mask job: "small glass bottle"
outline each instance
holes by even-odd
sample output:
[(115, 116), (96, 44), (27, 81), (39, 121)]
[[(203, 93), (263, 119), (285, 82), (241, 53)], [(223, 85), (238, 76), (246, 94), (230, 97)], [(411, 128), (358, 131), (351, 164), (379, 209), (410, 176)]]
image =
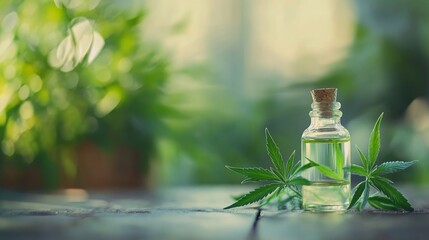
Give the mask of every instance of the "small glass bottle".
[(303, 172), (302, 176), (311, 181), (311, 185), (303, 186), (302, 190), (304, 210), (321, 212), (332, 211), (345, 211), (349, 204), (351, 192), (350, 179), (350, 172), (343, 169), (350, 166), (350, 133), (341, 125), (340, 120), (342, 113), (340, 110), (341, 104), (336, 101), (337, 89), (333, 88), (322, 88), (311, 91), (313, 102), (311, 105), (312, 110), (309, 114), (311, 118), (311, 125), (303, 132), (301, 146), (301, 164), (303, 165), (309, 162), (308, 159), (313, 161), (330, 169), (331, 174), (322, 174), (318, 168), (314, 167)]

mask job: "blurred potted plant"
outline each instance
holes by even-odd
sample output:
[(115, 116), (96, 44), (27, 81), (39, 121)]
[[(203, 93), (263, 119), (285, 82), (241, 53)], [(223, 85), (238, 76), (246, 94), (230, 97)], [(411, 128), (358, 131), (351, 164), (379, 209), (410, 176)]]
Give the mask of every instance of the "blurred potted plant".
[(0, 125), (1, 147), (0, 174), (2, 187), (50, 187), (66, 186), (95, 188), (114, 187), (133, 187), (141, 185), (140, 178), (148, 172), (149, 160), (154, 154), (154, 139), (164, 128), (161, 119), (175, 111), (162, 103), (162, 87), (169, 78), (168, 62), (157, 50), (143, 42), (139, 27), (144, 15), (140, 6), (118, 1), (101, 2), (97, 1), (79, 2), (57, 0), (53, 2), (45, 0), (35, 3), (28, 1), (24, 2), (4, 1), (0, 3), (3, 27), (0, 33)]

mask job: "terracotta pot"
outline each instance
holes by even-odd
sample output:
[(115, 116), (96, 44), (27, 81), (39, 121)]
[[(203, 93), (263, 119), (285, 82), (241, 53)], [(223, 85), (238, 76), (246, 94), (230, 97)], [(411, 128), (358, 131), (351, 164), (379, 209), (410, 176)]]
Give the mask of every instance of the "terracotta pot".
[(101, 150), (97, 145), (89, 141), (84, 141), (76, 148), (75, 161), (77, 168), (77, 174), (75, 184), (76, 187), (88, 189), (134, 188), (141, 187), (144, 181), (142, 174), (141, 175), (140, 158), (138, 152), (126, 147), (117, 147), (110, 152)]
[(14, 165), (6, 165), (2, 170), (0, 174), (0, 187), (3, 188), (9, 189), (32, 190), (37, 190), (43, 188), (43, 181), (41, 171), (35, 165), (30, 165), (24, 168), (20, 168)]
[(66, 188), (105, 189), (118, 189), (144, 187), (149, 187), (149, 176), (143, 174), (141, 170), (140, 157), (138, 152), (126, 147), (117, 147), (109, 152), (101, 150), (99, 146), (90, 141), (84, 141), (75, 148), (73, 160), (77, 170), (76, 176), (72, 177), (68, 176), (59, 165), (51, 170), (58, 172), (53, 173), (61, 179), (52, 179), (53, 182), (50, 187), (44, 184), (42, 171), (39, 165), (33, 164), (28, 165), (24, 167), (19, 167), (13, 164), (3, 165), (0, 174), (0, 187), (10, 189), (33, 190), (37, 190), (55, 187)]

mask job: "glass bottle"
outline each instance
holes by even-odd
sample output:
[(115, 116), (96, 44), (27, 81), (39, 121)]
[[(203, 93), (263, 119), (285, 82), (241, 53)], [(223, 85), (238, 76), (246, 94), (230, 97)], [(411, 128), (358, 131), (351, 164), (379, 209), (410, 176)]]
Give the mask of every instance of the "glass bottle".
[(337, 89), (333, 88), (322, 88), (311, 91), (313, 102), (311, 105), (312, 110), (309, 114), (311, 118), (311, 125), (303, 132), (301, 146), (301, 164), (303, 165), (309, 162), (309, 159), (332, 170), (329, 174), (324, 174), (316, 167), (311, 168), (303, 172), (302, 176), (311, 181), (311, 185), (303, 186), (302, 190), (304, 210), (321, 212), (330, 211), (345, 211), (349, 204), (351, 192), (350, 177), (350, 172), (343, 169), (350, 166), (350, 133), (341, 125), (340, 120), (342, 113), (340, 110), (341, 104), (336, 101)]

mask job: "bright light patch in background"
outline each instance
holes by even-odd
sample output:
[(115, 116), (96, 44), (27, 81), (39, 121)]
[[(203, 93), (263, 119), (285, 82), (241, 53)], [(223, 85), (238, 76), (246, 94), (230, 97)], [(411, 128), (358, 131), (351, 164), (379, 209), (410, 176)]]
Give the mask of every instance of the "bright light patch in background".
[(12, 65), (9, 65), (5, 67), (4, 73), (4, 77), (8, 79), (14, 78), (16, 75), (16, 67)]
[(3, 153), (8, 156), (12, 156), (14, 154), (15, 150), (14, 146), (12, 142), (13, 141), (7, 140), (3, 140), (1, 145)]
[(87, 200), (89, 196), (87, 192), (85, 190), (81, 189), (77, 189), (69, 188), (71, 189), (66, 189), (62, 191), (67, 200), (71, 202), (80, 202), (85, 201)]
[(411, 124), (413, 126), (417, 133), (421, 134), (425, 140), (427, 145), (429, 146), (429, 104), (425, 100), (421, 98), (417, 98), (410, 104), (406, 112), (406, 118)]
[(40, 77), (36, 74), (37, 75), (34, 75), (30, 78), (29, 83), (30, 88), (32, 92), (36, 93), (40, 91), (43, 85), (43, 83)]
[(93, 36), (92, 44), (88, 55), (88, 64), (92, 63), (93, 61), (98, 55), (102, 49), (104, 45), (104, 40), (103, 38), (98, 32), (94, 31)]
[(15, 28), (18, 24), (19, 20), (17, 13), (14, 11), (9, 13), (2, 19), (0, 33), (0, 63), (8, 59), (12, 59), (16, 54), (16, 47), (14, 43), (14, 34), (13, 32)]
[(1, 115), (5, 114), (3, 112), (6, 107), (8, 104), (12, 96), (14, 89), (12, 89), (8, 86), (7, 85), (4, 92), (0, 93), (0, 115)]
[(64, 72), (68, 72), (71, 71), (87, 57), (88, 64), (94, 60), (100, 52), (104, 45), (104, 39), (98, 32), (93, 29), (93, 25), (87, 18), (78, 18), (73, 21), (73, 25), (70, 30), (68, 35), (61, 41), (57, 48), (51, 51), (49, 55), (49, 62), (52, 67), (57, 68)]
[(354, 18), (349, 1), (339, 0), (326, 0), (322, 1), (306, 0), (290, 0), (286, 1), (252, 1), (251, 8), (251, 22), (248, 65), (250, 69), (257, 69), (265, 73), (269, 71), (292, 77), (313, 77), (322, 75), (328, 71), (331, 65), (343, 59), (347, 54), (347, 50), (354, 38)]
[[(312, 0), (264, 1), (184, 1), (149, 0), (148, 5), (152, 11), (144, 26), (144, 30), (149, 36), (162, 43), (164, 47), (172, 51), (177, 64), (199, 60), (212, 62), (214, 57), (209, 47), (221, 50), (226, 46), (244, 47), (243, 53), (245, 76), (251, 81), (255, 81), (255, 76), (260, 77), (276, 74), (289, 79), (294, 78), (314, 78), (322, 75), (331, 69), (331, 66), (347, 56), (348, 48), (354, 40), (354, 30), (355, 18), (350, 1), (332, 0), (316, 1)], [(182, 23), (183, 29), (172, 35), (171, 31), (178, 23)]]
[(103, 117), (112, 111), (119, 103), (121, 99), (120, 93), (116, 91), (112, 90), (111, 90), (97, 103), (96, 110), (96, 115), (99, 117)]
[(16, 47), (13, 41), (14, 35), (11, 33), (10, 33), (3, 36), (1, 36), (0, 39), (0, 63), (8, 59), (12, 59), (16, 54)]
[(22, 119), (28, 119), (32, 117), (33, 117), (34, 113), (34, 109), (32, 104), (30, 103), (32, 102), (25, 101), (21, 106), (19, 110), (20, 115)]
[(100, 0), (54, 0), (55, 5), (60, 8), (63, 7), (65, 7), (69, 9), (78, 9), (91, 10), (95, 8), (100, 2)]
[[(173, 53), (171, 56), (176, 65), (182, 66), (186, 63), (191, 63), (205, 61), (209, 57), (208, 52), (208, 42), (210, 35), (216, 33), (210, 33), (210, 22), (219, 19), (209, 19), (212, 4), (219, 1), (209, 1), (193, 0), (181, 1), (149, 0), (146, 4), (151, 11), (146, 20), (142, 26), (142, 31), (155, 42), (159, 42), (167, 49)], [(181, 30), (175, 30), (178, 23), (182, 25)]]
[(73, 43), (75, 43), (74, 47), (75, 53), (75, 57), (77, 62), (81, 62), (90, 49), (94, 36), (94, 32), (92, 26), (92, 25), (89, 20), (85, 19), (81, 20), (77, 20), (76, 22), (71, 29), (71, 34), (69, 35), (73, 47)]
[(18, 94), (18, 95), (21, 100), (25, 100), (29, 97), (30, 91), (29, 87), (26, 85), (24, 85), (19, 89)]
[(118, 63), (118, 70), (123, 73), (127, 73), (131, 69), (132, 65), (131, 61), (129, 59), (125, 58), (121, 58)]
[(2, 32), (9, 32), (13, 31), (16, 26), (18, 25), (19, 19), (17, 13), (14, 11), (9, 13), (3, 18), (2, 23)]

